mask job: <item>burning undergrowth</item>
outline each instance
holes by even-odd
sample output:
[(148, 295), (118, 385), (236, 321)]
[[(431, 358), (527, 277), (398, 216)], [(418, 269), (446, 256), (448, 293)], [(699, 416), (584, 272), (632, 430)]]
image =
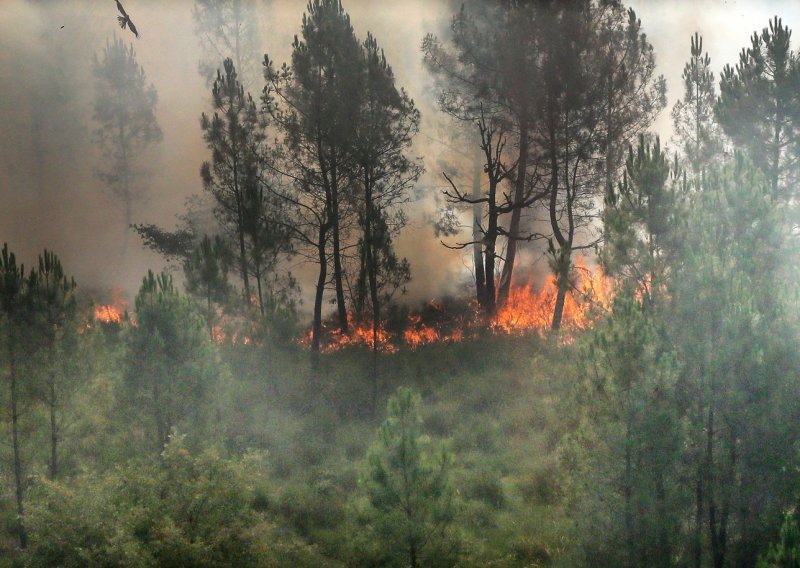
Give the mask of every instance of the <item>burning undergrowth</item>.
[[(508, 298), (491, 317), (484, 314), (476, 301), (462, 298), (447, 298), (440, 300), (432, 300), (415, 310), (395, 308), (377, 330), (377, 350), (384, 353), (394, 353), (401, 349), (416, 349), (426, 345), (474, 340), (483, 334), (490, 333), (497, 335), (541, 335), (550, 329), (558, 291), (554, 276), (549, 275), (540, 287), (531, 283), (512, 287)], [(613, 281), (598, 268), (590, 269), (580, 257), (576, 262), (574, 274), (565, 300), (561, 326), (563, 339), (569, 341), (577, 332), (588, 328), (609, 309), (613, 291)], [(350, 314), (348, 318), (348, 332), (343, 332), (333, 320), (323, 323), (321, 352), (333, 352), (352, 347), (374, 348), (372, 325), (369, 321), (363, 321)], [(300, 340), (303, 345), (310, 346), (312, 336), (310, 331)]]

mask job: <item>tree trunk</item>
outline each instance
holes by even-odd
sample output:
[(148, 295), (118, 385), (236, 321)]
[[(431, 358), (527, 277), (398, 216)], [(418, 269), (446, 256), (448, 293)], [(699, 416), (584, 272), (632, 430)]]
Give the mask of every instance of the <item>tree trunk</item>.
[(626, 426), (625, 449), (625, 461), (624, 484), (623, 490), (625, 507), (624, 515), (625, 521), (626, 539), (628, 566), (632, 567), (635, 566), (635, 545), (633, 525), (632, 494), (632, 429), (629, 418)]
[(56, 479), (58, 472), (58, 440), (57, 415), (57, 399), (56, 380), (55, 373), (51, 371), (49, 388), (50, 392), (49, 408), (50, 420), (50, 459), (49, 476), (51, 480)]
[(698, 463), (698, 467), (695, 492), (695, 523), (693, 539), (693, 560), (695, 568), (701, 568), (702, 564), (702, 539), (704, 491), (703, 482), (702, 466)]
[(714, 568), (724, 568), (724, 556), (719, 539), (717, 509), (714, 494), (713, 453), (714, 435), (714, 410), (712, 406), (709, 410), (707, 429), (706, 460), (706, 482), (708, 498), (709, 531), (710, 535), (712, 558)]
[(667, 524), (667, 508), (666, 489), (663, 469), (660, 465), (655, 473), (655, 485), (657, 510), (659, 527), (658, 534), (658, 550), (659, 557), (657, 562), (659, 566), (668, 567), (671, 565), (668, 525)]
[(21, 451), (19, 436), (19, 420), (17, 372), (15, 344), (12, 330), (8, 336), (8, 346), (11, 414), (12, 424), (12, 437), (16, 501), (17, 511), (17, 526), (20, 548), (25, 549), (27, 545), (27, 533), (24, 521), (24, 496)]
[[(518, 207), (513, 210), (509, 228), (509, 236), (506, 251), (506, 255), (500, 279), (500, 284), (497, 296), (497, 303), (502, 306), (508, 298), (512, 281), (517, 246), (519, 234), (522, 209)], [(517, 167), (517, 177), (515, 183), (515, 203), (520, 204), (524, 199), (528, 157), (529, 137), (527, 121), (524, 117), (520, 122), (519, 149), (519, 159)]]
[(551, 326), (552, 331), (558, 331), (561, 326), (566, 297), (569, 285), (569, 277), (571, 256), (571, 252), (568, 244), (565, 244), (558, 253), (559, 254), (558, 271), (556, 274), (557, 294)]
[(325, 249), (327, 228), (324, 224), (319, 228), (318, 252), (319, 272), (315, 295), (313, 319), (311, 349), (312, 353), (312, 366), (316, 369), (319, 361), (320, 341), (320, 337), (322, 330), (322, 305), (325, 286), (327, 278), (327, 258)]
[(334, 280), (337, 306), (337, 310), (340, 328), (346, 334), (348, 330), (348, 320), (343, 285), (343, 270), (341, 261), (340, 240), (340, 219), (338, 185), (338, 176), (335, 163), (331, 170), (331, 204), (330, 202), (332, 236)]
[[(485, 295), (486, 281), (481, 241), (482, 239), (480, 227), (480, 221), (482, 217), (482, 209), (480, 204), (476, 203), (473, 206), (473, 256), (475, 273), (476, 291), (476, 298), (480, 306), (484, 306), (486, 297)], [(481, 157), (480, 146), (477, 146), (474, 164), (472, 190), (472, 198), (475, 200), (480, 198), (481, 194), (480, 184), (481, 178)]]
[(239, 254), (240, 274), (243, 282), (245, 299), (245, 305), (250, 307), (251, 301), (251, 294), (249, 282), (245, 242), (244, 217), (244, 211), (242, 189), (239, 183), (238, 173), (239, 169), (237, 155), (238, 150), (235, 145), (233, 151), (234, 155), (232, 167), (233, 171), (233, 182), (234, 196), (236, 204), (237, 226), (237, 235), (239, 243)]
[(256, 258), (255, 261), (255, 275), (257, 287), (258, 300), (259, 304), (259, 314), (263, 317), (265, 313), (264, 309), (264, 305), (262, 289), (262, 276), (261, 271), (260, 260)]

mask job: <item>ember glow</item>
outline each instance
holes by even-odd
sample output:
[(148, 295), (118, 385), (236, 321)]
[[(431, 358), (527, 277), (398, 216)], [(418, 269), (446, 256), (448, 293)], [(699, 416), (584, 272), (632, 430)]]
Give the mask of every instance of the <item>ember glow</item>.
[[(403, 347), (413, 350), (431, 344), (458, 342), (479, 336), (482, 318), (477, 304), (473, 302), (469, 318), (449, 316), (444, 308), (432, 302), (426, 307), (437, 314), (436, 321), (428, 321), (419, 313), (409, 314), (404, 331), (396, 333), (382, 327), (377, 331), (378, 350), (385, 353), (394, 353)], [(513, 287), (505, 304), (500, 307), (488, 326), (491, 331), (498, 335), (516, 335), (543, 334), (550, 328), (558, 291), (554, 275), (549, 275), (542, 286), (537, 289), (532, 283)], [(575, 264), (574, 279), (566, 296), (562, 320), (562, 327), (568, 340), (572, 332), (589, 329), (599, 316), (609, 310), (613, 293), (613, 281), (598, 268), (589, 268), (583, 257), (578, 257)], [(349, 333), (342, 333), (333, 323), (323, 326), (322, 352), (332, 352), (359, 345), (373, 350), (373, 333), (370, 323), (360, 323), (349, 315)], [(311, 344), (312, 333), (309, 331), (300, 342), (307, 347)]]

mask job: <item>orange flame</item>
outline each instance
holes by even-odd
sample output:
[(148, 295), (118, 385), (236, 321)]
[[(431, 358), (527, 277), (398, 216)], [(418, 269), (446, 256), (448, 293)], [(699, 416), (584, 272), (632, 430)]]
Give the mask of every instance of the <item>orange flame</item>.
[[(530, 284), (512, 289), (506, 302), (498, 311), (490, 325), (496, 333), (515, 334), (524, 334), (533, 331), (542, 332), (550, 328), (557, 299), (558, 289), (554, 275), (550, 274), (537, 293)], [(594, 320), (596, 311), (605, 311), (609, 309), (613, 291), (613, 281), (604, 275), (602, 269), (598, 267), (593, 271), (586, 267), (583, 257), (578, 257), (575, 268), (579, 281), (566, 295), (562, 315), (562, 328), (569, 330), (581, 330), (590, 327)]]
[(121, 324), (123, 320), (124, 309), (122, 312), (118, 307), (112, 305), (97, 305), (94, 309), (94, 320), (104, 323), (108, 323)]
[[(497, 335), (525, 335), (533, 333), (542, 333), (550, 329), (558, 293), (555, 276), (549, 275), (542, 286), (537, 291), (532, 284), (513, 287), (506, 302), (499, 308), (489, 324), (489, 328)], [(574, 332), (589, 328), (599, 315), (609, 310), (613, 293), (613, 281), (599, 268), (589, 269), (583, 257), (577, 257), (575, 264), (575, 279), (571, 281), (565, 298), (561, 322), (562, 340), (571, 341)], [(431, 344), (462, 341), (466, 338), (478, 336), (482, 318), (475, 304), (472, 318), (467, 321), (458, 321), (452, 318), (444, 323), (431, 324), (424, 322), (420, 314), (410, 314), (405, 330), (398, 336), (381, 327), (377, 333), (380, 351), (391, 353), (397, 352), (401, 344), (412, 350)], [(370, 324), (359, 324), (349, 315), (349, 332), (345, 334), (337, 329), (324, 333), (320, 348), (324, 352), (334, 352), (350, 346), (364, 346), (373, 349), (373, 336)], [(312, 335), (309, 331), (300, 343), (310, 346)], [(431, 304), (435, 310), (441, 312), (441, 307)]]

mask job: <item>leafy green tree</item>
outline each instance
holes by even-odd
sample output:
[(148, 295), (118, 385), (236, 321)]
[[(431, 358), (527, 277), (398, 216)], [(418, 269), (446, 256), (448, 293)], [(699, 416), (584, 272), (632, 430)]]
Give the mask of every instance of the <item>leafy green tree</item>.
[(96, 87), (94, 106), (94, 119), (99, 127), (95, 131), (95, 139), (103, 151), (104, 165), (98, 170), (98, 176), (108, 187), (112, 195), (122, 202), (125, 226), (125, 246), (133, 215), (133, 205), (142, 197), (144, 190), (143, 178), (146, 149), (163, 138), (157, 122), (155, 112), (157, 97), (155, 87), (147, 85), (144, 71), (137, 61), (135, 51), (115, 35), (104, 49), (101, 57), (95, 55), (93, 65)]
[(442, 554), (444, 559), (452, 551), (448, 550), (448, 532), (454, 516), (454, 490), (448, 478), (452, 457), (443, 449), (434, 450), (429, 439), (421, 432), (422, 420), (420, 414), (420, 396), (407, 388), (401, 388), (387, 403), (387, 418), (381, 427), (378, 440), (368, 451), (368, 476), (366, 483), (370, 502), (378, 514), (375, 520), (378, 534), (396, 562), (415, 568), (430, 564), (432, 558)]
[(691, 549), (694, 566), (709, 561), (718, 568), (730, 563), (754, 563), (782, 510), (791, 504), (786, 500), (796, 479), (794, 475), (787, 476), (785, 448), (794, 446), (798, 430), (788, 422), (777, 428), (773, 416), (795, 411), (794, 389), (785, 370), (798, 364), (786, 339), (794, 328), (790, 307), (797, 281), (792, 269), (797, 252), (784, 233), (786, 211), (773, 200), (771, 183), (757, 168), (739, 156), (734, 163), (705, 177), (702, 192), (692, 194), (685, 223), (694, 230), (683, 230), (680, 251), (681, 260), (670, 279), (671, 317), (667, 322), (670, 340), (681, 364), (676, 396), (685, 413), (689, 430), (686, 451), (687, 474), (694, 480), (694, 523)]
[(228, 298), (231, 291), (228, 279), (228, 269), (230, 261), (230, 252), (222, 238), (216, 235), (213, 240), (205, 234), (200, 244), (185, 263), (184, 270), (187, 291), (201, 300), (204, 304), (204, 314), (209, 332), (209, 337), (213, 340), (214, 336), (213, 327), (216, 317), (216, 305), (224, 304)]
[(157, 276), (149, 271), (143, 282), (135, 301), (136, 324), (129, 329), (127, 361), (123, 401), (128, 407), (137, 409), (154, 447), (161, 451), (173, 429), (178, 428), (192, 433), (193, 439), (214, 433), (212, 419), (214, 412), (212, 397), (220, 397), (223, 371), (213, 344), (208, 336), (205, 322), (188, 299), (180, 295), (173, 285), (171, 276), (163, 273)]
[(798, 159), (800, 155), (800, 61), (797, 52), (791, 50), (791, 30), (776, 16), (762, 32), (753, 34), (750, 47), (742, 50), (736, 67), (725, 66), (720, 81), (720, 95), (716, 108), (717, 118), (728, 136), (745, 151), (769, 182), (774, 199), (787, 203), (796, 197), (796, 184), (799, 178)]
[(600, 566), (670, 566), (680, 543), (678, 539), (683, 497), (677, 483), (684, 430), (675, 399), (677, 371), (674, 356), (661, 345), (659, 323), (630, 290), (623, 289), (615, 299), (610, 317), (591, 332), (575, 391), (575, 428), (568, 436), (563, 455), (574, 479), (575, 506), (569, 513), (575, 517), (585, 562)]
[(800, 568), (800, 532), (795, 514), (790, 512), (786, 514), (783, 525), (781, 526), (779, 538), (778, 542), (770, 544), (768, 552), (760, 558), (757, 564), (757, 568)]
[(630, 147), (623, 179), (616, 191), (610, 187), (606, 197), (603, 217), (606, 242), (601, 254), (604, 268), (609, 275), (618, 278), (621, 286), (627, 288), (630, 293), (639, 293), (648, 307), (653, 304), (665, 285), (666, 272), (677, 260), (675, 252), (678, 227), (682, 209), (680, 173), (676, 162), (671, 168), (657, 137), (653, 144), (646, 143), (641, 135), (636, 152)]
[(323, 560), (309, 547), (289, 532), (269, 522), (262, 507), (264, 487), (264, 463), (259, 455), (252, 453), (236, 458), (229, 457), (214, 448), (191, 452), (182, 436), (171, 436), (157, 464), (130, 463), (121, 465), (108, 471), (85, 474), (71, 483), (43, 481), (35, 490), (35, 503), (31, 512), (32, 545), (24, 557), (25, 565), (33, 567), (63, 566), (69, 568), (87, 566), (173, 567), (212, 567), (319, 566)]

